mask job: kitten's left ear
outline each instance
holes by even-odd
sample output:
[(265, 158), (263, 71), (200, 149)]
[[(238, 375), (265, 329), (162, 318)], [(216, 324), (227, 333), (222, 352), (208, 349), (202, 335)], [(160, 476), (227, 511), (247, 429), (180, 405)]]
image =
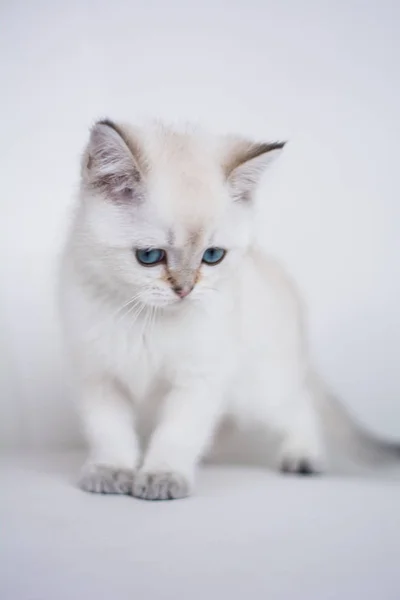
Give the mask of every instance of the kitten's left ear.
[(234, 196), (235, 200), (242, 200), (247, 201), (251, 199), (260, 180), (264, 172), (279, 155), (287, 142), (257, 143), (248, 142), (243, 140), (239, 140), (234, 144), (228, 160), (225, 165), (225, 171), (227, 174), (227, 180)]

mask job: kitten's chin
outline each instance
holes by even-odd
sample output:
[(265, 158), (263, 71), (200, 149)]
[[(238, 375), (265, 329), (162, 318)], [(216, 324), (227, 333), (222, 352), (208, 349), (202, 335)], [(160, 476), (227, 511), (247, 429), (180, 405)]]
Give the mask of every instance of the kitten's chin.
[(187, 297), (182, 299), (178, 297), (170, 297), (172, 298), (160, 299), (150, 299), (146, 302), (146, 306), (150, 309), (159, 309), (165, 311), (177, 311), (187, 307), (193, 304), (193, 298)]
[(159, 298), (149, 298), (145, 303), (148, 308), (153, 309), (166, 309), (164, 310), (173, 309), (185, 303), (181, 299), (172, 297), (163, 299)]

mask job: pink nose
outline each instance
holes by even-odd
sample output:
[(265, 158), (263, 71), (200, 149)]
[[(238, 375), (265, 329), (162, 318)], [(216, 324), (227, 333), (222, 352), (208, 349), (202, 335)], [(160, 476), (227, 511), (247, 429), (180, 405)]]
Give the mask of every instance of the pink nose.
[(182, 299), (189, 295), (193, 288), (191, 287), (184, 287), (182, 288), (178, 286), (174, 288), (175, 293)]

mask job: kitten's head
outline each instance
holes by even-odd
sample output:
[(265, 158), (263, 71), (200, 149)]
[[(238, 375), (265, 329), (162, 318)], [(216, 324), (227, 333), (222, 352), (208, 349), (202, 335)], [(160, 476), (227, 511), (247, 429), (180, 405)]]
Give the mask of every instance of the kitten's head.
[(249, 246), (252, 236), (253, 192), (264, 170), (283, 147), (283, 143), (254, 143), (234, 137), (212, 137), (197, 133), (180, 133), (158, 125), (147, 129), (136, 129), (101, 120), (93, 127), (82, 165), (82, 200), (80, 217), (84, 224), (84, 238), (91, 253), (90, 264), (110, 285), (121, 286), (146, 305), (160, 307), (177, 306), (215, 291)]

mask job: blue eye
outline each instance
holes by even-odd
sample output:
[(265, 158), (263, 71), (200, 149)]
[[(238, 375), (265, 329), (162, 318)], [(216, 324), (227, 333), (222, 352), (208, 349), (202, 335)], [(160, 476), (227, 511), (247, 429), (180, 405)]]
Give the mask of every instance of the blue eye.
[(136, 251), (136, 257), (139, 263), (145, 266), (153, 266), (158, 264), (162, 262), (165, 258), (165, 251), (161, 249), (140, 249)]
[(215, 265), (221, 262), (225, 256), (226, 252), (224, 249), (213, 247), (211, 247), (206, 250), (203, 255), (202, 261), (207, 264), (210, 265)]

